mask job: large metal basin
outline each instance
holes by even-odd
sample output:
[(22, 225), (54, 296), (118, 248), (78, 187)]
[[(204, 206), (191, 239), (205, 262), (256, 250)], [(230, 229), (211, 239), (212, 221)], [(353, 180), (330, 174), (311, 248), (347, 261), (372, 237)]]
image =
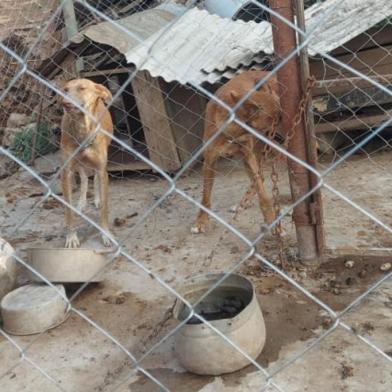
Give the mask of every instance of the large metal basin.
[[(107, 255), (111, 252), (104, 250), (97, 250), (77, 248), (32, 248), (27, 250), (28, 254), (28, 262), (31, 267), (51, 282), (68, 283), (101, 282), (103, 278), (102, 273), (108, 261)], [(32, 271), (28, 271), (28, 275), (33, 282), (42, 282), (41, 278)]]
[[(244, 277), (237, 275), (231, 275), (216, 289), (205, 298), (196, 308), (197, 313), (203, 315), (211, 324), (251, 358), (256, 359), (264, 347), (266, 335), (264, 319), (252, 283)], [(208, 326), (193, 317), (175, 334), (175, 353), (182, 366), (191, 372), (202, 375), (217, 375), (234, 372), (250, 364), (249, 360)], [(191, 279), (185, 284), (184, 288), (180, 291), (184, 298), (193, 304), (223, 275), (220, 274), (212, 274)], [(179, 321), (185, 320), (190, 314), (189, 310), (182, 302), (177, 301), (174, 308), (174, 317)], [(219, 309), (229, 309), (229, 311), (219, 311)]]

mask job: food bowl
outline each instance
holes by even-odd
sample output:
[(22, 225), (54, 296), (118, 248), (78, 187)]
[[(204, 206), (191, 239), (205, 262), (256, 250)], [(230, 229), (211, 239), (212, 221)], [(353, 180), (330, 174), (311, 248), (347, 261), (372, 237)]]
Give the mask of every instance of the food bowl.
[[(108, 262), (107, 257), (112, 251), (108, 250), (97, 250), (78, 248), (32, 248), (27, 249), (28, 257), (28, 264), (36, 271), (46, 278), (49, 282), (69, 283), (99, 282), (103, 280), (102, 272)], [(42, 282), (41, 278), (33, 272), (28, 269), (28, 276), (34, 282)]]
[(64, 287), (56, 284), (57, 292), (54, 288), (44, 284), (30, 284), (21, 287), (7, 294), (1, 301), (1, 311), (3, 322), (3, 329), (8, 333), (14, 335), (28, 335), (40, 333), (57, 326), (65, 320), (67, 315), (67, 303), (64, 297), (66, 296)]
[[(264, 320), (252, 283), (244, 277), (237, 275), (231, 275), (195, 307), (195, 311), (205, 319), (252, 359), (256, 359), (264, 347), (266, 335)], [(175, 354), (184, 368), (191, 372), (202, 375), (219, 375), (236, 371), (250, 364), (248, 359), (207, 325), (201, 322), (197, 317), (193, 316), (175, 335)], [(184, 298), (192, 304), (197, 302), (199, 298), (221, 278), (223, 274), (211, 274), (194, 278), (187, 282), (180, 292)], [(174, 309), (174, 317), (180, 322), (186, 320), (190, 314), (189, 308), (177, 299)]]

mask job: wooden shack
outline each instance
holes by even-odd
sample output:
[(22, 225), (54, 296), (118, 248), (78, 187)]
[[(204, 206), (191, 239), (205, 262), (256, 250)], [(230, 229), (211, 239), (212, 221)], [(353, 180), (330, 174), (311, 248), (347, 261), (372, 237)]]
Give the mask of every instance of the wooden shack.
[[(392, 98), (390, 94), (373, 85), (362, 77), (329, 60), (319, 56), (311, 59), (311, 71), (318, 81), (313, 90), (313, 101), (316, 124), (316, 133), (326, 133), (340, 131), (368, 130), (379, 125), (390, 116), (392, 107)], [(330, 55), (346, 65), (376, 81), (391, 90), (392, 86), (392, 24), (388, 18), (375, 26), (334, 50)]]

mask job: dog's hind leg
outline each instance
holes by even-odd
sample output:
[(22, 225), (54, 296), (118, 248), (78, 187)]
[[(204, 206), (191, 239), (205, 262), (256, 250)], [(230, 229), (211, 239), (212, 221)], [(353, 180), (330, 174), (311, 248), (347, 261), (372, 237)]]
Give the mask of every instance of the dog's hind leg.
[[(201, 204), (207, 208), (211, 208), (211, 197), (215, 174), (216, 163), (218, 156), (216, 151), (213, 147), (207, 149), (204, 154), (203, 173), (203, 194)], [(207, 212), (201, 209), (200, 208), (196, 221), (190, 231), (194, 234), (198, 234), (204, 232), (209, 219), (209, 216)]]
[(243, 148), (244, 162), (249, 176), (252, 183), (254, 183), (259, 199), (260, 208), (264, 216), (265, 221), (269, 224), (273, 222), (275, 218), (275, 214), (273, 204), (266, 191), (264, 186), (264, 182), (263, 178), (261, 174), (260, 165), (260, 161), (258, 160), (253, 148), (253, 142), (250, 142), (251, 145)]
[(86, 173), (86, 172), (82, 166), (81, 165), (78, 169), (81, 184), (80, 185), (80, 196), (78, 204), (78, 210), (82, 211), (85, 207), (87, 203), (88, 180), (88, 177)]

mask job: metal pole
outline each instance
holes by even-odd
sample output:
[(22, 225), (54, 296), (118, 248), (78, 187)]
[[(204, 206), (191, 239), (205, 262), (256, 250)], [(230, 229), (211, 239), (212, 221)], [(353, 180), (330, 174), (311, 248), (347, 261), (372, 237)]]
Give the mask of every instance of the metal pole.
[[(278, 71), (277, 75), (280, 87), (280, 99), (283, 110), (282, 125), (287, 133), (291, 129), (293, 120), (298, 112), (302, 94), (301, 76), (299, 58), (294, 56), (287, 64)], [(294, 208), (293, 214), (296, 230), (299, 254), (303, 261), (317, 260), (319, 255), (317, 240), (317, 230), (312, 209), (312, 200), (309, 198)], [(273, 31), (273, 38), (275, 55), (279, 59), (284, 59), (296, 49), (296, 32), (285, 22), (271, 14), (271, 20)], [(309, 171), (301, 165), (288, 158), (288, 165), (291, 193), (294, 202), (311, 190), (311, 182)], [(306, 140), (306, 130), (304, 119), (297, 127), (288, 147), (290, 153), (296, 156), (304, 162), (308, 162), (308, 150)], [(294, 24), (294, 13), (293, 0), (270, 0), (271, 9)]]
[[(319, 189), (312, 194), (311, 212), (312, 212), (316, 227), (317, 250), (319, 255), (323, 254), (325, 246), (325, 238), (321, 189)], [(315, 134), (315, 128), (312, 107), (312, 101), (310, 98), (306, 111), (305, 126), (308, 158), (308, 162), (311, 166), (316, 167), (318, 162), (317, 151), (317, 144)], [(307, 48), (305, 46), (300, 53), (302, 88), (304, 92), (307, 81), (311, 75)], [(302, 31), (306, 31), (304, 0), (296, 0), (296, 9), (297, 25)], [(312, 188), (316, 186), (318, 182), (317, 176), (312, 173), (309, 173)], [(298, 42), (301, 46), (305, 39), (302, 34), (298, 34)]]

